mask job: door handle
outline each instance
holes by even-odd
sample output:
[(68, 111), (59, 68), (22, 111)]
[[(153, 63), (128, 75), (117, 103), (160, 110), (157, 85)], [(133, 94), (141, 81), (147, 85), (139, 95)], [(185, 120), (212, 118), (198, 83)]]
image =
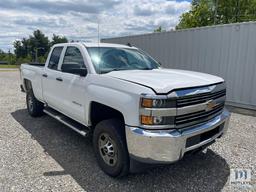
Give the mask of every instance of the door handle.
[(55, 79), (58, 81), (63, 81), (63, 79), (59, 77)]
[(46, 74), (42, 74), (43, 77), (48, 77), (48, 75)]

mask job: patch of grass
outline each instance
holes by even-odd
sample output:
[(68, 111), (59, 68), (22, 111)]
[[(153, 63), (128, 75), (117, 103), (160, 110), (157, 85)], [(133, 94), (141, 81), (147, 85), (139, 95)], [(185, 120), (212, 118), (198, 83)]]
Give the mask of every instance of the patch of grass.
[(21, 66), (19, 65), (0, 65), (0, 68), (19, 68)]
[(0, 73), (7, 72), (17, 72), (19, 70), (11, 70), (10, 68), (8, 69), (0, 70)]

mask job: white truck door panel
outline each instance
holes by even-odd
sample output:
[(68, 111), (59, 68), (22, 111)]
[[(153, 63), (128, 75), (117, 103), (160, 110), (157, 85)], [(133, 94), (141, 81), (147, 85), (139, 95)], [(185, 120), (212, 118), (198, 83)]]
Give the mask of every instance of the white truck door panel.
[(45, 78), (43, 78), (43, 88), (44, 98), (47, 103), (48, 104), (53, 107), (57, 109), (61, 109), (61, 102), (59, 97), (59, 93), (61, 88), (61, 82), (57, 81), (57, 78), (60, 77), (61, 77), (61, 72), (56, 70), (46, 70), (47, 77)]
[(84, 63), (84, 59), (81, 52), (79, 48), (75, 46), (68, 46), (65, 51), (64, 55), (63, 56), (63, 61), (60, 70), (64, 71), (66, 72), (60, 72), (63, 73), (61, 77), (63, 81), (58, 90), (59, 92), (61, 103), (63, 113), (64, 113), (73, 118), (81, 123), (85, 123), (85, 111), (86, 91), (85, 93), (86, 85), (86, 77), (81, 77), (80, 75), (74, 74), (75, 73), (68, 70), (73, 69), (81, 69), (81, 68), (85, 69), (86, 67)]
[(58, 71), (58, 65), (60, 61), (61, 54), (63, 49), (63, 47), (55, 47), (52, 52), (51, 55), (50, 59), (47, 66), (46, 67), (44, 73), (42, 74), (42, 78), (43, 92), (44, 100), (51, 106), (57, 109), (58, 109), (62, 110), (63, 106), (61, 105), (62, 101), (61, 103), (59, 96), (60, 90), (60, 85), (62, 82), (57, 80), (57, 78), (61, 77), (61, 71)]
[(63, 109), (62, 111), (69, 116), (73, 118), (81, 123), (85, 123), (85, 98), (86, 94), (85, 89), (85, 83), (86, 77), (81, 77), (78, 75), (67, 73), (62, 73), (62, 76), (63, 82), (59, 90), (60, 92)]

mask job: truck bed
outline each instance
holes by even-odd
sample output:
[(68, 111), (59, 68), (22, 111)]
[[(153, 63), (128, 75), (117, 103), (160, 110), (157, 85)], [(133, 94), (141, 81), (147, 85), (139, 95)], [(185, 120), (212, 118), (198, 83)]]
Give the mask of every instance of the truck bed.
[(24, 89), (25, 85), (25, 80), (29, 80), (32, 84), (33, 88), (33, 92), (37, 99), (42, 100), (43, 100), (42, 91), (42, 75), (44, 71), (44, 64), (32, 63), (24, 63), (23, 65), (22, 63), (20, 69), (22, 81), (23, 82), (22, 86)]
[(30, 62), (32, 63), (25, 63), (25, 64), (34, 66), (39, 67), (44, 67), (45, 65), (45, 63), (34, 63)]

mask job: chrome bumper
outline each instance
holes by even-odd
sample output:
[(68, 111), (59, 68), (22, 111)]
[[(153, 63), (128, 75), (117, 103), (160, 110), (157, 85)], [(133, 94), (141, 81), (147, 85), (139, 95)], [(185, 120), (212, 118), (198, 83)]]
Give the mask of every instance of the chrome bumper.
[[(185, 128), (181, 130), (172, 129), (168, 130), (148, 130), (134, 127), (126, 126), (126, 133), (127, 143), (128, 149), (130, 156), (142, 162), (149, 163), (169, 163), (174, 162), (182, 158), (186, 152), (193, 150), (210, 143), (227, 132), (230, 116), (230, 114), (225, 108), (222, 113), (206, 123), (188, 128)], [(221, 127), (219, 131), (215, 134), (210, 137), (195, 144), (190, 146), (186, 146), (188, 139), (194, 136), (202, 134), (214, 129), (219, 126)]]

